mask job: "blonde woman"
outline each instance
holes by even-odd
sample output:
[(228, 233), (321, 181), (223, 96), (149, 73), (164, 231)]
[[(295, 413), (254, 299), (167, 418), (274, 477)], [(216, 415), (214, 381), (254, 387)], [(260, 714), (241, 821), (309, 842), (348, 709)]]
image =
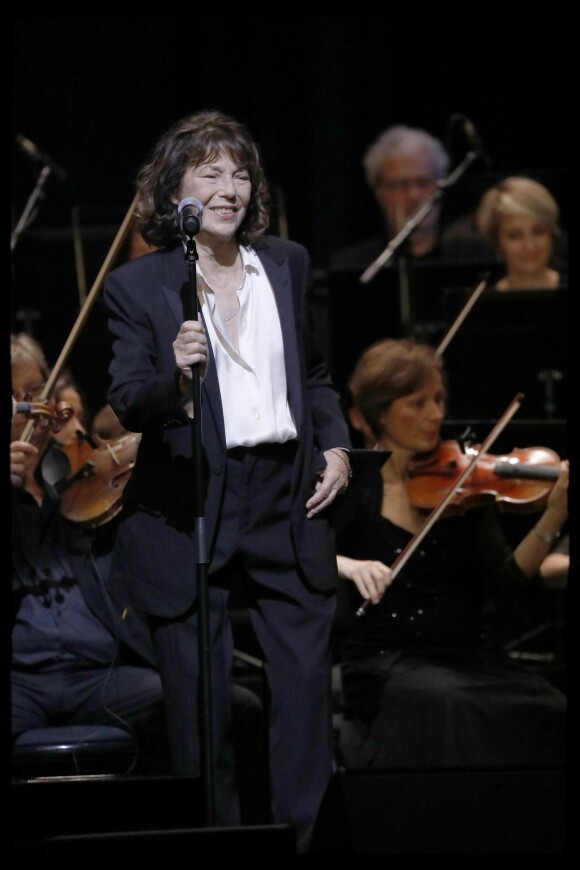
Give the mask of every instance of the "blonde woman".
[(551, 193), (540, 182), (524, 177), (508, 177), (482, 195), (476, 217), (478, 229), (491, 245), (497, 256), (505, 265), (505, 274), (496, 284), (497, 290), (557, 289), (562, 283), (562, 274), (554, 266), (554, 255), (555, 245), (561, 234), (559, 222), (559, 207)]

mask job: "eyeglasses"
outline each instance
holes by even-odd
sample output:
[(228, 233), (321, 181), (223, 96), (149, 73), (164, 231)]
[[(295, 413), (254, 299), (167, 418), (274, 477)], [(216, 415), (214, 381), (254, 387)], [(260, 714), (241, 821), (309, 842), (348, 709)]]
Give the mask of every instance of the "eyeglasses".
[(375, 187), (382, 188), (395, 192), (406, 192), (412, 188), (416, 188), (420, 190), (424, 191), (436, 188), (438, 183), (436, 179), (428, 177), (418, 177), (414, 178), (388, 179), (379, 179)]

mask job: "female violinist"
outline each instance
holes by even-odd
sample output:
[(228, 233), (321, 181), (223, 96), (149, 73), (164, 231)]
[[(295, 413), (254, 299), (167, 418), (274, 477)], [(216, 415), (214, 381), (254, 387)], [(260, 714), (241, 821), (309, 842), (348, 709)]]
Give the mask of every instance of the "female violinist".
[[(112, 525), (96, 533), (69, 522), (62, 515), (55, 489), (47, 486), (38, 466), (52, 437), (50, 414), (40, 419), (28, 441), (22, 438), (28, 419), (16, 409), (11, 426), (10, 469), (12, 488), (12, 536), (13, 606), (11, 689), (12, 737), (26, 730), (57, 725), (114, 724), (137, 734), (141, 752), (134, 772), (166, 773), (166, 748), (162, 687), (153, 663), (146, 625), (134, 610), (122, 620), (113, 621), (114, 607), (106, 585), (114, 533)], [(42, 349), (29, 335), (11, 335), (11, 367), (13, 398), (23, 404), (40, 402), (49, 373)]]
[(530, 178), (518, 176), (506, 178), (486, 191), (481, 199), (476, 214), (476, 223), (481, 234), (487, 241), (504, 267), (505, 274), (495, 284), (497, 291), (538, 290), (555, 289), (565, 287), (567, 283), (564, 258), (561, 253), (563, 235), (559, 220), (559, 207), (553, 196), (545, 186)]
[(393, 451), (381, 469), (357, 473), (335, 516), (339, 573), (349, 594), (352, 614), (363, 600), (370, 604), (351, 621), (342, 652), (342, 686), (348, 727), (342, 733), (342, 762), (349, 767), (408, 767), (557, 765), (563, 762), (565, 696), (539, 675), (523, 670), (484, 633), (484, 606), (492, 590), (506, 589), (513, 595), (535, 582), (539, 567), (567, 517), (568, 462), (564, 462), (535, 526), (512, 551), (502, 533), (495, 503), (442, 515), (395, 578), (390, 567), (425, 523), (425, 513), (417, 509), (409, 497), (407, 469), (411, 458), (437, 449), (446, 404), (442, 361), (434, 349), (410, 340), (384, 340), (364, 351), (350, 379), (352, 424), (364, 433), (367, 445)]

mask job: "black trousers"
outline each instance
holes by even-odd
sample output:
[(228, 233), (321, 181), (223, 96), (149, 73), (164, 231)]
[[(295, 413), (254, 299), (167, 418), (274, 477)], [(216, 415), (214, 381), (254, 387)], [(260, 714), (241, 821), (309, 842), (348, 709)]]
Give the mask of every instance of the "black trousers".
[(86, 662), (68, 661), (37, 668), (13, 668), (11, 677), (12, 736), (31, 729), (63, 725), (112, 725), (130, 730), (137, 738), (140, 749), (139, 773), (169, 773), (169, 766), (162, 687), (158, 673), (153, 668), (113, 663), (109, 666), (100, 666)]
[[(336, 596), (311, 589), (300, 573), (290, 527), (290, 497), (294, 445), (265, 445), (258, 448), (236, 448), (228, 453), (226, 488), (215, 549), (210, 558), (208, 593), (217, 820), (223, 824), (237, 824), (239, 817), (235, 797), (233, 754), (231, 747), (231, 675), (233, 643), (228, 617), (228, 599), (234, 582), (242, 584), (249, 615), (262, 652), (270, 693), (270, 769), (273, 821), (279, 824), (292, 824), (296, 827), (299, 852), (306, 850), (319, 806), (333, 771), (330, 636)], [(175, 773), (197, 774), (200, 754), (197, 704), (199, 675), (196, 607), (178, 620), (153, 622), (153, 635), (164, 685)]]

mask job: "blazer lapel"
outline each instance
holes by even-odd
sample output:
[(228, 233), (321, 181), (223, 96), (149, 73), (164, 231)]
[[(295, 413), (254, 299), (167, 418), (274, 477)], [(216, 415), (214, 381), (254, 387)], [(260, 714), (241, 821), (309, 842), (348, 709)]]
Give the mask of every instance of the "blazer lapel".
[[(185, 315), (183, 302), (184, 294), (189, 292), (189, 277), (182, 249), (178, 248), (168, 254), (168, 259), (165, 268), (163, 291), (166, 300), (175, 318), (178, 329), (184, 319)], [(202, 416), (203, 412), (203, 399), (204, 399), (213, 417), (216, 431), (225, 449), (225, 428), (215, 361), (211, 344), (208, 340), (208, 362), (206, 368), (206, 374), (201, 384), (202, 406)], [(199, 317), (203, 320), (200, 310)]]
[(289, 402), (298, 432), (301, 428), (302, 408), (302, 401), (300, 389), (300, 361), (295, 324), (295, 313), (294, 308), (289, 261), (286, 256), (280, 261), (276, 260), (269, 249), (264, 247), (255, 249), (264, 267), (273, 289), (279, 314), (283, 339)]
[[(300, 358), (297, 340), (296, 325), (296, 314), (294, 308), (289, 259), (285, 256), (281, 259), (277, 259), (273, 252), (265, 245), (256, 249), (272, 286), (279, 314), (283, 339), (287, 381), (288, 398), (298, 432), (301, 428), (303, 408), (300, 387)], [(169, 253), (165, 268), (163, 291), (167, 302), (174, 316), (178, 329), (184, 318), (182, 295), (188, 282), (187, 266), (182, 249), (178, 247)], [(216, 431), (225, 446), (225, 429), (215, 362), (210, 342), (208, 344), (208, 361), (207, 372), (202, 385), (202, 393), (206, 398), (215, 422)]]
[(176, 321), (178, 328), (185, 319), (183, 301), (183, 294), (188, 292), (188, 273), (182, 248), (180, 246), (167, 253), (166, 258), (163, 262), (163, 292)]

